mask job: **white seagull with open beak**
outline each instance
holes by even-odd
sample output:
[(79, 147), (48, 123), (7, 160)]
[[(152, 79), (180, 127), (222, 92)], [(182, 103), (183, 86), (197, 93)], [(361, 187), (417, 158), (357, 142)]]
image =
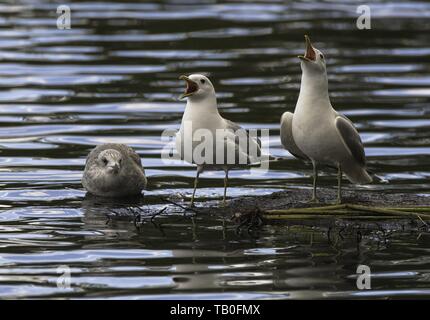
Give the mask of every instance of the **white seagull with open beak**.
[[(246, 135), (246, 131), (237, 124), (222, 117), (218, 110), (215, 90), (211, 82), (206, 76), (199, 74), (193, 74), (189, 76), (182, 75), (180, 79), (186, 81), (186, 88), (184, 93), (180, 98), (187, 98), (187, 102), (183, 116), (180, 129), (176, 136), (176, 149), (182, 159), (197, 165), (197, 172), (194, 184), (194, 188), (191, 200), (191, 206), (193, 206), (197, 186), (200, 173), (207, 169), (212, 170), (225, 170), (223, 203), (225, 206), (228, 180), (228, 173), (230, 169), (238, 167), (243, 167), (249, 164), (258, 162), (261, 154), (260, 144), (260, 140), (247, 137), (248, 144), (244, 147), (240, 144), (237, 133), (242, 130)], [(195, 150), (197, 152), (201, 145), (200, 141), (193, 140), (194, 137), (204, 131), (210, 134), (213, 148), (205, 151), (211, 154), (206, 160), (210, 158), (208, 162), (196, 161), (195, 156)], [(220, 130), (226, 133), (226, 137), (222, 137), (221, 142), (216, 132)], [(228, 154), (229, 150), (233, 150), (233, 154)], [(191, 126), (192, 130), (188, 130), (187, 126)], [(187, 143), (191, 143), (189, 148), (187, 148)], [(232, 163), (230, 155), (234, 157)]]
[(304, 160), (312, 161), (314, 174), (313, 179), (313, 191), (312, 202), (318, 202), (316, 194), (316, 188), (319, 164), (338, 167), (338, 203), (341, 203), (341, 188), (342, 172), (353, 183), (363, 184), (373, 182), (366, 170), (366, 162), (364, 148), (358, 132), (351, 121), (334, 110), (330, 102), (328, 90), (328, 82), (326, 70), (326, 64), (323, 54), (317, 49), (313, 47), (308, 36), (305, 36), (306, 44), (306, 52), (304, 56), (300, 56), (302, 73), (300, 92), (294, 113), (286, 112), (281, 117), (281, 141), (285, 148), (293, 155)]

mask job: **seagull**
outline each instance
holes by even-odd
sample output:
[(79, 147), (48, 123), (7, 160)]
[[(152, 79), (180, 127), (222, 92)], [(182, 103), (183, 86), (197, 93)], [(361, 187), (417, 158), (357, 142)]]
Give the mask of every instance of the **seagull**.
[(330, 102), (328, 90), (328, 83), (325, 58), (322, 52), (312, 46), (309, 37), (305, 35), (306, 51), (304, 56), (300, 55), (302, 74), (300, 91), (294, 114), (286, 111), (281, 118), (281, 128), (280, 132), (282, 144), (291, 154), (300, 159), (311, 162), (313, 166), (313, 193), (311, 202), (318, 202), (316, 194), (316, 188), (318, 176), (318, 165), (324, 165), (335, 166), (338, 170), (338, 187), (337, 202), (341, 204), (341, 188), (342, 174), (344, 173), (350, 182), (360, 184), (371, 183), (372, 179), (366, 170), (366, 159), (363, 145), (359, 134), (351, 121), (343, 115), (335, 111)]
[(146, 187), (147, 181), (144, 169), (142, 166), (140, 157), (133, 149), (126, 145), (110, 143), (98, 146), (91, 151), (87, 158), (82, 181), (84, 188), (91, 194), (102, 197), (128, 197), (140, 195), (142, 190)]
[[(194, 184), (194, 188), (190, 205), (194, 205), (195, 192), (197, 188), (199, 176), (204, 170), (222, 170), (225, 172), (224, 185), (223, 206), (226, 204), (226, 200), (229, 170), (233, 168), (241, 167), (258, 162), (261, 154), (260, 141), (248, 136), (247, 132), (239, 125), (229, 120), (223, 118), (218, 111), (216, 95), (214, 87), (210, 80), (206, 76), (199, 74), (193, 74), (188, 76), (183, 75), (178, 79), (186, 81), (186, 88), (184, 93), (180, 98), (186, 98), (187, 102), (183, 116), (180, 129), (176, 136), (176, 149), (182, 160), (198, 165)], [(198, 153), (201, 143), (199, 139), (193, 141), (193, 137), (203, 132), (205, 132), (211, 136), (212, 142), (211, 147), (205, 150), (205, 159), (196, 159), (195, 153)], [(245, 147), (239, 142), (239, 132), (245, 132), (247, 143)], [(221, 137), (216, 134), (220, 131), (226, 135)], [(233, 162), (229, 157), (234, 156)], [(234, 151), (229, 153), (229, 149)]]

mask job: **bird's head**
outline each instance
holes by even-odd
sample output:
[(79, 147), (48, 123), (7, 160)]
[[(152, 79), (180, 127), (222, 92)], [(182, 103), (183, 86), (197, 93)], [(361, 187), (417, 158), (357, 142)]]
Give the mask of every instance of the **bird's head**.
[(119, 151), (112, 149), (106, 149), (108, 150), (103, 150), (99, 155), (97, 159), (97, 163), (100, 168), (105, 172), (109, 174), (115, 175), (119, 173), (122, 167), (123, 163), (123, 159), (122, 155)]
[(179, 97), (181, 98), (198, 99), (202, 99), (206, 97), (215, 95), (215, 90), (210, 80), (206, 76), (199, 74), (194, 74), (187, 76), (182, 74), (178, 79), (183, 80), (186, 82), (186, 88), (184, 93)]
[(326, 73), (326, 64), (324, 56), (321, 51), (313, 47), (309, 37), (305, 34), (306, 48), (305, 55), (301, 55), (297, 56), (301, 59), (301, 67), (303, 72), (320, 73)]

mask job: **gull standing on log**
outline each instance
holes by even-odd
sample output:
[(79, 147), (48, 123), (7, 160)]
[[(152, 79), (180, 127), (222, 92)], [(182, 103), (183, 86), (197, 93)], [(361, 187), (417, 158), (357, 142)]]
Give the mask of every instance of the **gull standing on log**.
[[(226, 205), (226, 197), (228, 181), (228, 173), (231, 168), (243, 167), (253, 163), (257, 163), (261, 155), (260, 142), (258, 138), (252, 138), (248, 136), (247, 132), (237, 124), (222, 117), (218, 110), (215, 90), (211, 82), (206, 76), (198, 74), (193, 74), (189, 76), (182, 75), (179, 79), (186, 81), (186, 88), (184, 94), (179, 98), (187, 98), (187, 102), (183, 116), (180, 129), (176, 136), (176, 148), (182, 160), (192, 163), (197, 165), (197, 169), (191, 201), (191, 206), (194, 205), (195, 194), (198, 183), (199, 175), (205, 170), (221, 170), (225, 171), (223, 205)], [(196, 161), (195, 156), (202, 141), (194, 141), (195, 135), (199, 136), (204, 132), (208, 133), (210, 137), (205, 137), (205, 143), (207, 138), (212, 139), (211, 148), (205, 150), (208, 161)], [(239, 140), (241, 131), (246, 137), (247, 145), (243, 146)], [(217, 130), (226, 135), (221, 137), (217, 135)], [(188, 149), (186, 144), (191, 142)], [(233, 155), (233, 162), (229, 161)], [(234, 151), (229, 154), (229, 150)]]
[(302, 73), (300, 92), (294, 113), (286, 112), (281, 117), (281, 141), (284, 147), (292, 154), (298, 158), (312, 162), (313, 168), (313, 191), (312, 202), (318, 202), (316, 191), (319, 164), (325, 165), (336, 166), (338, 170), (338, 197), (337, 202), (341, 203), (341, 188), (342, 172), (353, 183), (363, 184), (373, 182), (366, 170), (366, 162), (364, 148), (359, 134), (351, 121), (344, 116), (335, 111), (330, 102), (328, 90), (328, 82), (326, 70), (326, 64), (323, 54), (317, 49), (313, 47), (308, 36), (305, 36), (306, 44), (306, 52), (304, 56), (300, 56)]

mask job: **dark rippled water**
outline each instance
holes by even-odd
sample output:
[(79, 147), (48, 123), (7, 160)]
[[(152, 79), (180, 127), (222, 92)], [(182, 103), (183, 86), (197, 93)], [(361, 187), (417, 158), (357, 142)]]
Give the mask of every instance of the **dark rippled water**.
[[(56, 7), (65, 1), (3, 1), (0, 10), (0, 298), (27, 297), (146, 298), (311, 298), (428, 297), (430, 293), (429, 235), (410, 231), (392, 233), (388, 240), (378, 232), (370, 232), (358, 247), (353, 236), (329, 242), (324, 228), (308, 226), (266, 226), (257, 237), (236, 233), (227, 219), (216, 216), (190, 218), (175, 214), (157, 218), (162, 228), (146, 222), (139, 230), (126, 218), (107, 221), (106, 212), (85, 196), (80, 181), (86, 155), (94, 145), (109, 142), (126, 143), (135, 148), (142, 157), (150, 183), (145, 210), (153, 212), (163, 207), (156, 197), (176, 194), (190, 196), (195, 168), (186, 164), (165, 164), (159, 159), (163, 145), (160, 135), (165, 128), (178, 128), (185, 103), (177, 99), (184, 87), (177, 77), (184, 73), (206, 72), (213, 80), (224, 116), (249, 128), (270, 128), (270, 152), (279, 156), (289, 156), (280, 145), (278, 124), (282, 112), (294, 109), (299, 90), (300, 68), (296, 55), (304, 52), (303, 34), (308, 34), (327, 57), (332, 104), (355, 122), (365, 143), (369, 166), (381, 179), (379, 183), (361, 188), (384, 192), (410, 192), (426, 196), (430, 195), (430, 41), (430, 4), (426, 2), (372, 1), (372, 29), (361, 31), (356, 29), (357, 1), (328, 1), (317, 3), (306, 1), (210, 1), (176, 0), (153, 2), (69, 2), (72, 10), (72, 29), (63, 31), (56, 28)], [(310, 168), (292, 159), (266, 173), (252, 177), (244, 176), (245, 171), (231, 172), (230, 196), (265, 194), (290, 188), (310, 187)], [(198, 196), (215, 200), (222, 192), (222, 173), (210, 172), (203, 176)], [(353, 276), (359, 263), (371, 266), (373, 274), (372, 291), (358, 291)], [(58, 278), (65, 266), (71, 269), (71, 288), (57, 286)], [(334, 177), (322, 178), (322, 185), (332, 188)]]

